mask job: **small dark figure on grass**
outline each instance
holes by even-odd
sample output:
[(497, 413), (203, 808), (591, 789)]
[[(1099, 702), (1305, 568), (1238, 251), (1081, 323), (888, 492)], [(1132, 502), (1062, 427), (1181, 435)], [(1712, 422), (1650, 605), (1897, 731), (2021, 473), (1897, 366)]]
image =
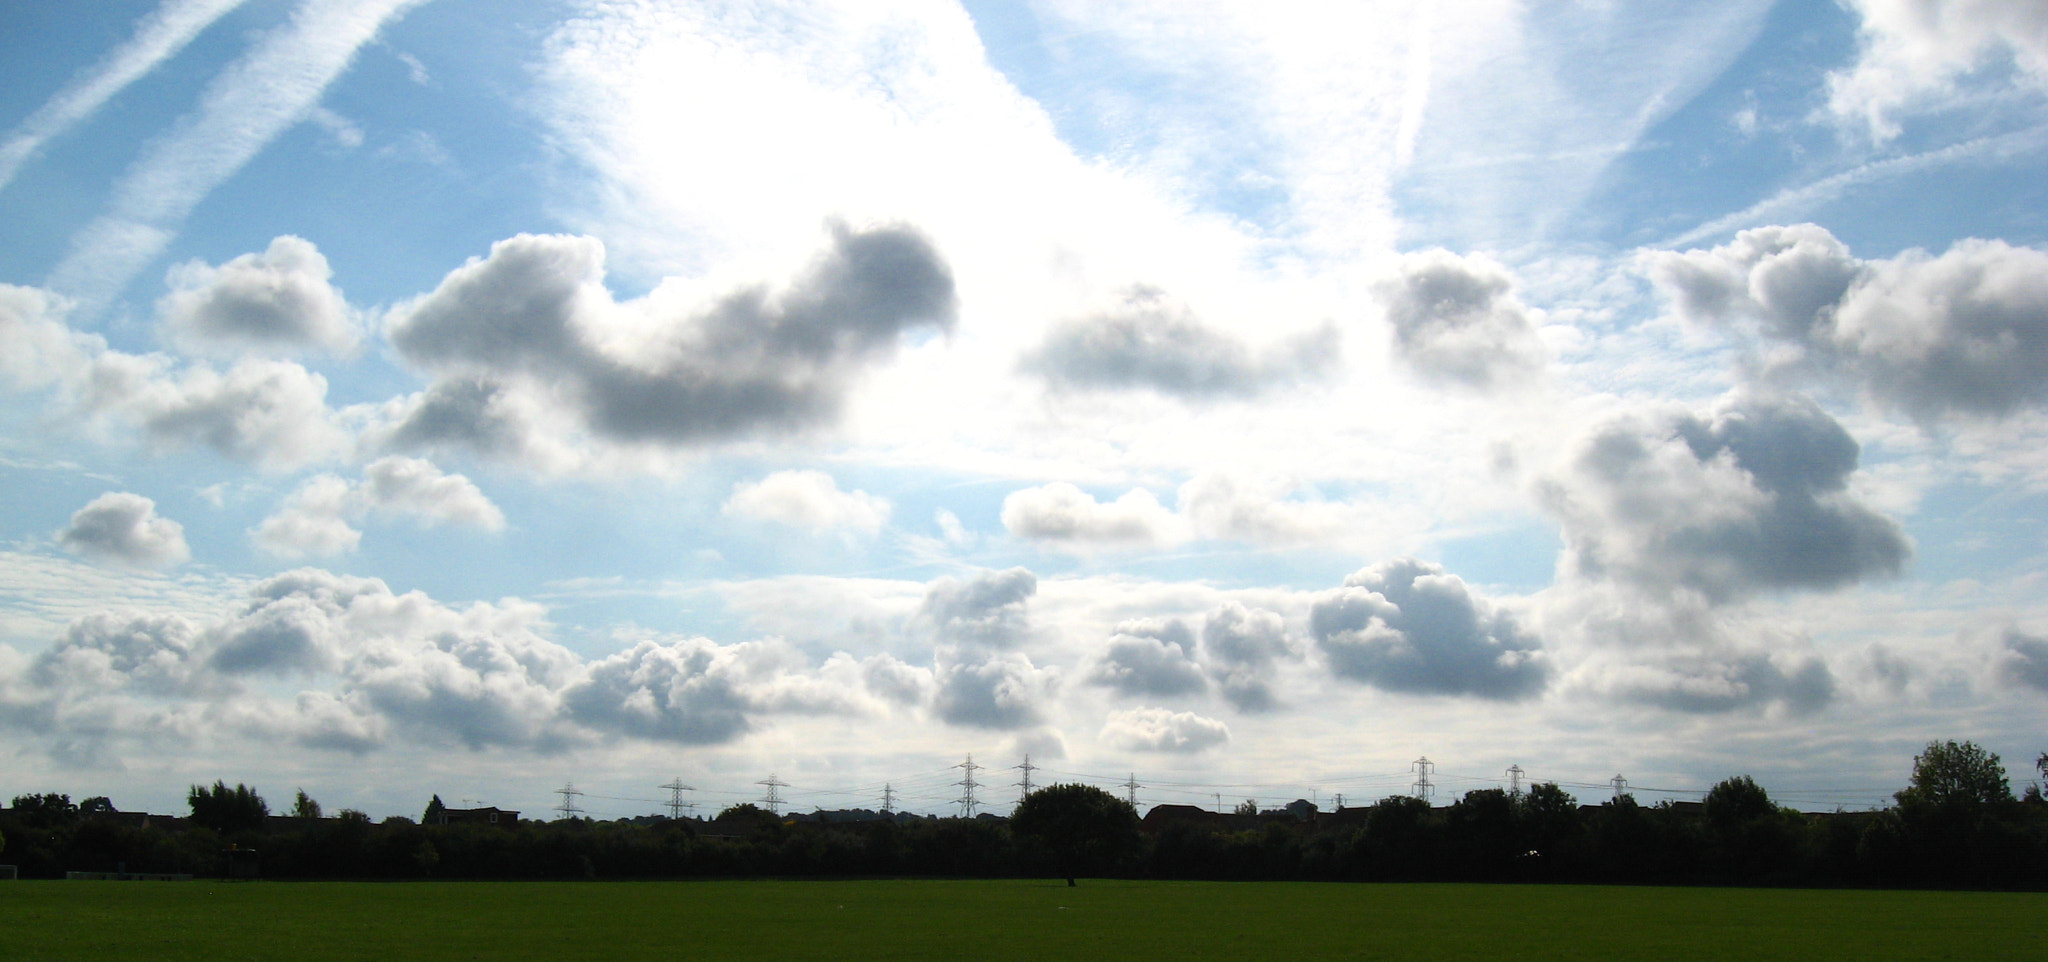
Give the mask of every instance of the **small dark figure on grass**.
[(1031, 793), (1020, 803), (1010, 821), (1011, 831), (1019, 837), (1034, 840), (1047, 848), (1069, 886), (1075, 886), (1078, 875), (1104, 871), (1135, 852), (1141, 844), (1139, 819), (1130, 804), (1101, 789), (1078, 784), (1057, 784)]

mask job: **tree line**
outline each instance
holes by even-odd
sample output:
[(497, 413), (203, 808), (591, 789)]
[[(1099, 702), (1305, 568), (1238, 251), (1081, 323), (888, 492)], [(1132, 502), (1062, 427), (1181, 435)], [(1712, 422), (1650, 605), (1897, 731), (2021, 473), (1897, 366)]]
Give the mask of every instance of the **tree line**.
[[(57, 794), (22, 795), (0, 817), (0, 861), (18, 864), (24, 877), (60, 877), (68, 870), (223, 875), (228, 850), (255, 855), (263, 877), (297, 879), (540, 879), (794, 876), (1121, 877), (1246, 880), (1490, 881), (2048, 889), (2048, 808), (2037, 785), (2015, 798), (1999, 757), (1970, 742), (1936, 742), (1916, 757), (1908, 785), (1882, 810), (1807, 814), (1780, 806), (1748, 775), (1722, 780), (1700, 802), (1642, 805), (1626, 794), (1600, 805), (1583, 805), (1556, 784), (1471, 791), (1445, 807), (1398, 795), (1361, 808), (1229, 816), (1164, 805), (1143, 819), (1123, 800), (1088, 786), (1060, 785), (1032, 793), (1011, 818), (937, 818), (869, 813), (783, 817), (743, 803), (710, 820), (658, 818), (433, 824), (433, 803), (420, 821), (398, 816), (376, 822), (357, 810), (323, 818), (319, 803), (300, 792), (283, 819), (249, 786), (192, 786), (189, 817), (168, 824), (118, 818), (105, 797), (77, 803)], [(2048, 777), (2048, 753), (2036, 763)]]

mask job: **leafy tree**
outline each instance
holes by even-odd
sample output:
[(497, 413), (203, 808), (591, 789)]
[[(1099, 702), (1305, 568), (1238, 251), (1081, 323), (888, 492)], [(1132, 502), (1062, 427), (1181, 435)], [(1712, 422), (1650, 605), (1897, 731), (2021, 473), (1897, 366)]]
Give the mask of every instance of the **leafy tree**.
[(47, 825), (68, 824), (77, 820), (78, 807), (72, 803), (67, 794), (52, 793), (38, 794), (17, 795), (12, 801), (10, 807), (14, 815), (30, 824)]
[(441, 817), (445, 810), (445, 806), (438, 794), (434, 794), (425, 809), (420, 824), (429, 825), (437, 824), (443, 821)]
[(1259, 814), (1259, 810), (1256, 800), (1247, 798), (1244, 802), (1234, 807), (1234, 814), (1242, 816), (1255, 816)]
[(1034, 840), (1050, 850), (1061, 874), (1073, 887), (1079, 874), (1099, 872), (1136, 851), (1141, 845), (1140, 822), (1131, 804), (1099, 788), (1077, 784), (1057, 784), (1031, 793), (1020, 802), (1010, 821), (1011, 831), (1020, 837)]
[(308, 795), (301, 787), (296, 794), (296, 799), (292, 811), (293, 816), (300, 818), (308, 818), (317, 819), (322, 817), (322, 808), (319, 803)]
[(1705, 814), (1712, 823), (1723, 828), (1746, 824), (1775, 813), (1777, 809), (1764, 789), (1746, 774), (1728, 778), (1717, 784), (1706, 794), (1704, 801)]
[(1951, 808), (2012, 802), (2007, 775), (1999, 756), (1969, 741), (1950, 742), (1930, 742), (1923, 753), (1916, 756), (1909, 786), (1895, 795), (1902, 806), (1909, 808)]
[(82, 815), (87, 814), (99, 814), (112, 813), (117, 811), (107, 796), (94, 796), (86, 799), (79, 804), (78, 812)]
[(222, 833), (260, 828), (268, 814), (267, 803), (250, 787), (240, 783), (231, 790), (218, 779), (210, 789), (197, 785), (190, 786), (188, 797), (192, 820), (196, 823)]

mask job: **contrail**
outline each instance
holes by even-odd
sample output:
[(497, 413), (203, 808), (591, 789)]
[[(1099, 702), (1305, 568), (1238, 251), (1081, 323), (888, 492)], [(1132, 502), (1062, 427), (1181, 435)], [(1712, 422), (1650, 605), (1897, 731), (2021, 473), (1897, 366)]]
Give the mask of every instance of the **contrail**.
[(285, 26), (268, 34), (208, 86), (196, 111), (180, 119), (168, 134), (148, 145), (115, 186), (107, 211), (73, 238), (71, 253), (51, 274), (46, 286), (80, 300), (89, 309), (99, 307), (123, 290), (138, 271), (158, 255), (196, 205), (317, 104), (327, 87), (349, 66), (360, 47), (372, 40), (384, 24), (423, 0), (305, 0)]
[(169, 0), (140, 22), (134, 36), (98, 63), (82, 73), (12, 131), (0, 146), (0, 189), (4, 189), (42, 146), (81, 122), (122, 89), (183, 49), (197, 34), (246, 0)]

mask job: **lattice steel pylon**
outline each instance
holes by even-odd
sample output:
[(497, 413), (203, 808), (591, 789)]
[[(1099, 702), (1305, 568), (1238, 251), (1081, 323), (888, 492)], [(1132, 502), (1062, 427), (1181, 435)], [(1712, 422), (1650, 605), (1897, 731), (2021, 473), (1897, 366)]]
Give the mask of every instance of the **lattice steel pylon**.
[(1436, 765), (1424, 756), (1411, 763), (1411, 769), (1417, 774), (1417, 779), (1411, 787), (1414, 796), (1426, 802), (1432, 801), (1434, 785), (1431, 778)]
[(1614, 797), (1617, 801), (1629, 792), (1627, 790), (1628, 784), (1626, 778), (1622, 775), (1618, 773), (1608, 782), (1614, 789)]
[(1121, 785), (1127, 790), (1127, 801), (1134, 811), (1137, 807), (1136, 790), (1145, 787), (1136, 782), (1135, 772), (1131, 772), (1126, 782)]
[(1031, 764), (1030, 755), (1026, 753), (1022, 764), (1013, 767), (1014, 770), (1021, 770), (1023, 774), (1020, 782), (1016, 783), (1020, 788), (1019, 804), (1030, 795), (1033, 789), (1031, 778), (1031, 773), (1040, 768)]
[(893, 812), (895, 797), (891, 783), (885, 783), (882, 800), (882, 813), (886, 815)]
[(585, 794), (579, 790), (575, 789), (572, 782), (567, 782), (564, 787), (554, 792), (562, 797), (562, 801), (555, 807), (561, 818), (565, 819), (585, 814), (584, 810), (576, 803), (575, 798)]
[(788, 783), (782, 781), (772, 772), (770, 778), (756, 782), (755, 784), (766, 786), (766, 793), (760, 801), (774, 814), (779, 816), (782, 802), (779, 793), (779, 788), (788, 787)]
[(683, 801), (683, 792), (695, 790), (693, 786), (682, 784), (679, 777), (671, 782), (657, 787), (668, 789), (671, 794), (668, 804), (671, 819), (680, 819), (685, 809), (695, 810), (695, 803), (687, 803)]
[(1522, 793), (1522, 782), (1525, 772), (1518, 764), (1513, 764), (1505, 771), (1510, 783), (1510, 794), (1517, 795)]
[(966, 778), (954, 784), (963, 786), (963, 796), (956, 802), (962, 806), (962, 817), (973, 818), (975, 808), (980, 804), (975, 795), (975, 789), (981, 784), (973, 777), (976, 771), (986, 769), (973, 761), (970, 752), (963, 763), (952, 767), (964, 770)]

